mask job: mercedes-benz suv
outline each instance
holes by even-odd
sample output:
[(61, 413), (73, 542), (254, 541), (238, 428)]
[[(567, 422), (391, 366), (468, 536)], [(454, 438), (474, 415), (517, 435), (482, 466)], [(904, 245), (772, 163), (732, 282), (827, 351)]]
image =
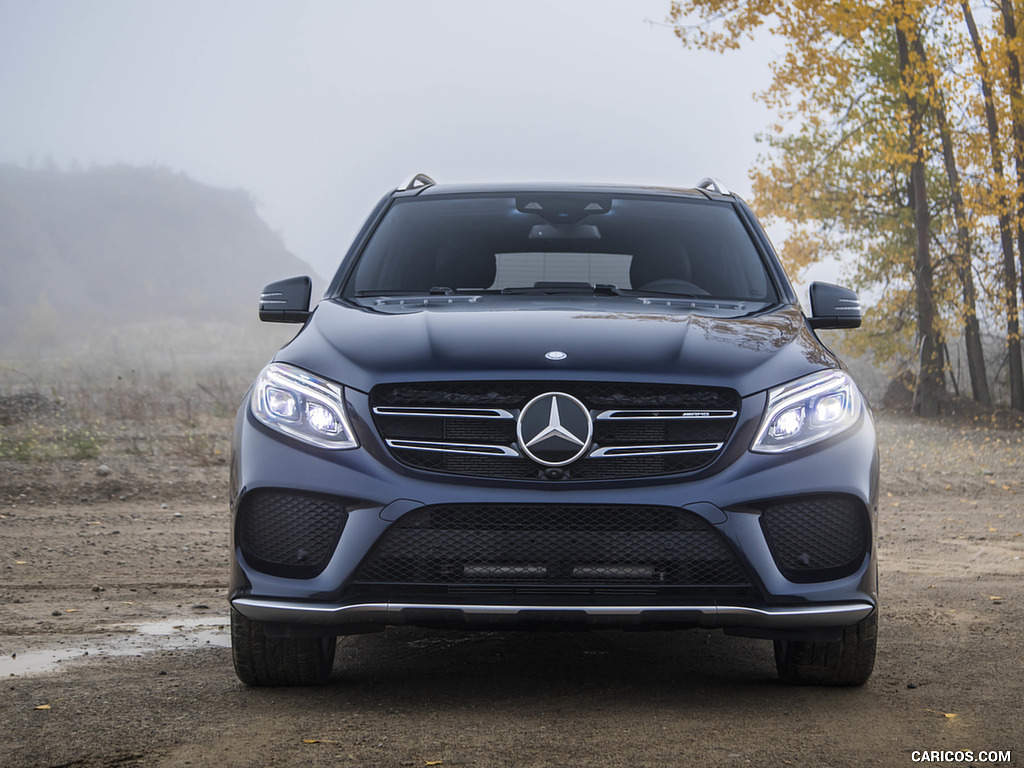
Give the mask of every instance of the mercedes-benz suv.
[(353, 242), (321, 301), (311, 308), (308, 276), (267, 285), (259, 305), (263, 321), (301, 323), (301, 330), (263, 369), (238, 413), (231, 466), (232, 562), (230, 593), (234, 663), (239, 678), (248, 685), (305, 685), (328, 680), (339, 636), (399, 625), (465, 629), (535, 628), (652, 629), (703, 627), (774, 641), (778, 673), (786, 682), (861, 685), (873, 670), (877, 621), (875, 541), (878, 461), (872, 416), (854, 380), (815, 330), (859, 327), (862, 314), (856, 293), (818, 282), (810, 287), (811, 315), (805, 316), (765, 233), (746, 204), (713, 179), (688, 189), (569, 184), (441, 185), (420, 174), (382, 198)]

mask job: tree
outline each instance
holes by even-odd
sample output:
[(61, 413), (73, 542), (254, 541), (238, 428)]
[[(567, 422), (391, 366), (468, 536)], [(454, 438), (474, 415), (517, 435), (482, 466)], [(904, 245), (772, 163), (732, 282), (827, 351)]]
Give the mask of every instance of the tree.
[[(1011, 406), (1024, 409), (1024, 398), (1017, 398), (1018, 383), (1023, 381), (1012, 231), (1001, 225), (1010, 218), (1024, 223), (1024, 163), (1018, 169), (1017, 198), (1008, 191), (998, 167), (1002, 152), (998, 120), (1006, 114), (1021, 116), (1020, 59), (1024, 51), (1014, 25), (1020, 19), (1013, 0), (1000, 0), (1002, 45), (1006, 50), (1002, 99), (986, 93), (983, 66), (973, 67), (971, 57), (984, 63), (984, 47), (972, 54), (962, 19), (970, 14), (968, 5), (951, 0), (837, 0), (825, 5), (809, 0), (769, 3), (761, 0), (679, 0), (671, 5), (670, 19), (684, 45), (724, 52), (766, 27), (786, 48), (773, 66), (773, 81), (760, 98), (780, 115), (778, 123), (759, 139), (768, 147), (752, 171), (755, 209), (768, 218), (784, 220), (790, 230), (782, 255), (790, 268), (800, 268), (824, 256), (839, 256), (852, 265), (852, 278), (859, 288), (882, 288), (880, 301), (870, 311), (868, 333), (860, 337), (872, 345), (878, 359), (914, 357), (918, 374), (916, 408), (923, 416), (937, 413), (944, 391), (943, 339), (951, 332), (962, 333), (974, 399), (987, 404), (991, 401), (978, 316), (996, 313), (1006, 320)], [(997, 276), (1002, 289), (996, 304), (991, 293), (979, 296), (974, 272)], [(1011, 231), (1009, 265), (987, 233)], [(996, 132), (982, 126), (981, 115), (992, 112)], [(1018, 202), (1014, 210), (1000, 204), (1012, 198)], [(979, 89), (971, 77), (979, 72), (982, 87)], [(985, 160), (986, 131), (990, 158)]]
[(987, 143), (990, 154), (990, 169), (997, 191), (995, 195), (996, 217), (998, 221), (1002, 259), (1006, 324), (1007, 352), (1011, 407), (1018, 410), (1024, 410), (1024, 374), (1021, 357), (1019, 314), (1017, 297), (1018, 273), (1015, 265), (1010, 202), (1001, 182), (1004, 177), (1003, 155), (994, 94), (986, 53), (969, 2), (965, 0), (960, 4), (976, 61), (976, 71), (983, 105)]
[[(972, 255), (974, 250), (971, 230), (965, 206), (960, 171), (957, 161), (952, 132), (947, 115), (946, 98), (929, 67), (924, 66), (928, 81), (928, 90), (934, 97), (932, 108), (936, 120), (941, 146), (944, 167), (949, 185), (949, 197), (956, 228), (956, 270), (962, 288), (963, 310), (963, 328), (968, 364), (968, 371), (975, 400), (987, 406), (992, 404), (987, 378), (977, 305), (977, 292), (973, 275)], [(913, 40), (913, 49), (919, 61), (926, 63), (929, 58), (920, 35), (915, 33)]]
[(934, 273), (930, 245), (930, 217), (926, 170), (927, 150), (924, 138), (925, 84), (928, 79), (927, 62), (911, 50), (920, 44), (919, 21), (902, 0), (896, 0), (893, 22), (897, 44), (901, 91), (907, 103), (906, 137), (910, 161), (910, 195), (913, 202), (915, 242), (914, 267), (914, 285), (920, 345), (918, 388), (914, 400), (915, 411), (924, 417), (938, 416), (940, 394), (944, 387), (943, 362), (940, 339), (937, 329), (933, 284)]

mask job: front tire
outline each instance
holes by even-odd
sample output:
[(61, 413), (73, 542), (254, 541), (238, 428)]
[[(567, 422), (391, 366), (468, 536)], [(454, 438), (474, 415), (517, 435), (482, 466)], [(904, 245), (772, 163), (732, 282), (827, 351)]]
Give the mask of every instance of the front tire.
[(775, 641), (775, 657), (778, 674), (783, 681), (791, 684), (833, 686), (862, 686), (872, 674), (876, 654), (878, 615), (877, 610), (856, 625), (844, 628), (842, 639), (832, 642), (796, 641)]
[(268, 637), (262, 623), (248, 619), (232, 608), (231, 615), (231, 636), (234, 665), (237, 676), (245, 685), (253, 687), (270, 686), (307, 686), (322, 685), (328, 681), (333, 665), (336, 647), (336, 637)]

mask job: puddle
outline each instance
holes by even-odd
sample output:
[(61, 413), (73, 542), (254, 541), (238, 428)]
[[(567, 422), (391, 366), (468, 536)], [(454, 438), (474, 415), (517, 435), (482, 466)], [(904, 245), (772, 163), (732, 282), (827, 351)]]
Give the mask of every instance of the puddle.
[[(57, 640), (48, 635), (40, 646), (35, 643), (44, 636), (12, 637), (4, 638), (7, 648), (0, 660), (0, 678), (18, 677), (53, 671), (63, 662), (77, 663), (104, 657), (135, 656), (162, 650), (191, 650), (204, 647), (226, 647), (230, 646), (229, 623), (228, 617), (205, 616), (192, 618), (137, 624), (111, 625), (112, 634), (88, 634), (63, 636)], [(15, 650), (20, 642), (34, 649), (23, 652)]]

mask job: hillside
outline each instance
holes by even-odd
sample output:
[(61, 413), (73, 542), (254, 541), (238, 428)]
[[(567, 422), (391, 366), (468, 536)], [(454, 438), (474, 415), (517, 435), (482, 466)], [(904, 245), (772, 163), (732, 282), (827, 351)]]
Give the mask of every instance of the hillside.
[(109, 166), (82, 171), (38, 170), (0, 164), (0, 260), (5, 278), (0, 282), (0, 342), (65, 334), (76, 328), (121, 325), (167, 320), (249, 321), (255, 317), (259, 290), (269, 281), (296, 274), (312, 274), (310, 266), (288, 252), (280, 238), (261, 220), (251, 197), (245, 191), (214, 188), (167, 169), (152, 167)]

